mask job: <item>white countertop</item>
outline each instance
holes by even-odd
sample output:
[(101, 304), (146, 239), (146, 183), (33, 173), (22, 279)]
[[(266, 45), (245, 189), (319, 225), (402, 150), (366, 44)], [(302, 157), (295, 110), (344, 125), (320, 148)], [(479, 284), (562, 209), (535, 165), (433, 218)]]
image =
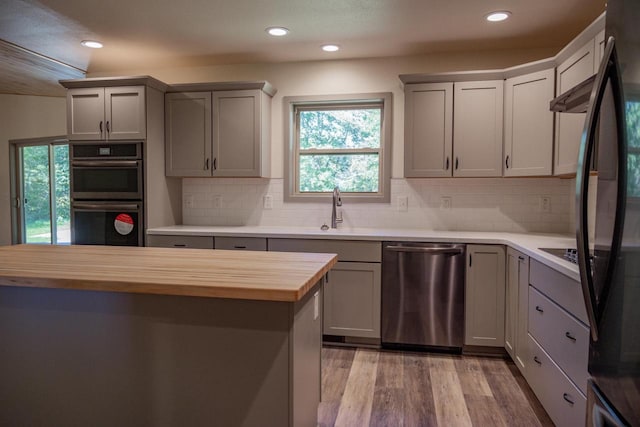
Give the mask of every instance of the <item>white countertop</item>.
[(155, 235), (223, 236), (316, 239), (347, 240), (402, 241), (440, 242), (482, 244), (500, 244), (509, 246), (525, 254), (575, 280), (580, 281), (578, 266), (541, 250), (538, 248), (576, 248), (576, 238), (570, 235), (523, 233), (456, 231), (440, 231), (416, 229), (356, 228), (340, 228), (323, 231), (319, 228), (301, 227), (239, 226), (201, 226), (178, 225), (148, 229), (146, 234)]

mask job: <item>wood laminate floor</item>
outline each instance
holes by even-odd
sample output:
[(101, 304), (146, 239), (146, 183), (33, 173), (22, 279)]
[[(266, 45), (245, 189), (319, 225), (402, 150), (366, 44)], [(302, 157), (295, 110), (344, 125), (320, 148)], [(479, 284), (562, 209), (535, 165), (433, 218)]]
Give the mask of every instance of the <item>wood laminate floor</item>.
[(513, 362), (500, 358), (465, 356), (428, 353), (397, 352), (335, 347), (324, 347), (322, 355), (322, 399), (318, 413), (318, 425), (323, 427), (334, 426), (447, 426), (554, 426)]

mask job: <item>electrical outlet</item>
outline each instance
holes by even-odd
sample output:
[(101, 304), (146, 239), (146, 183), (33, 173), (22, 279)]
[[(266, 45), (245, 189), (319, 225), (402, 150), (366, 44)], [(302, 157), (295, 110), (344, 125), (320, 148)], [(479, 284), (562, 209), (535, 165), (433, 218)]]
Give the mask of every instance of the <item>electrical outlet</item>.
[(540, 212), (544, 212), (547, 213), (551, 211), (550, 198), (551, 197), (545, 196), (540, 196), (539, 201), (539, 208)]
[(186, 196), (185, 194), (184, 203), (185, 207), (190, 209), (193, 208), (194, 208), (194, 195), (192, 194), (187, 194)]
[(406, 196), (401, 196), (397, 197), (397, 210), (401, 212), (406, 212), (408, 209), (408, 197)]
[(272, 195), (268, 194), (263, 197), (263, 207), (265, 210), (269, 210), (273, 209), (273, 199)]
[(452, 206), (452, 198), (449, 196), (442, 196), (440, 199), (440, 208), (444, 210), (450, 210)]
[(220, 195), (215, 195), (213, 198), (213, 206), (215, 209), (219, 209), (222, 208), (222, 202), (223, 204), (222, 196)]

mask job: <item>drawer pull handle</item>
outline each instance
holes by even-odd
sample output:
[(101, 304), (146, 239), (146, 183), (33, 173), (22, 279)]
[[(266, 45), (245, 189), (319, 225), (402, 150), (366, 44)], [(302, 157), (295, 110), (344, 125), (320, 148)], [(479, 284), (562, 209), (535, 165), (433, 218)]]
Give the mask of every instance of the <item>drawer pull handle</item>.
[(188, 246), (185, 244), (175, 244), (172, 246), (177, 247), (183, 247), (181, 248)]
[(518, 258), (520, 261), (524, 261), (526, 259), (522, 256), (518, 256)]
[(244, 246), (236, 245), (233, 247), (236, 249), (245, 249), (248, 247)]
[(576, 337), (573, 336), (570, 332), (566, 332), (565, 335), (567, 338), (575, 342), (576, 341)]
[(541, 313), (544, 313), (544, 311), (541, 307), (540, 309), (540, 306), (536, 306), (535, 309), (537, 311)]
[(534, 356), (534, 362), (540, 365), (542, 364), (538, 357), (536, 356)]
[(568, 402), (569, 404), (574, 405), (574, 401), (572, 400), (571, 399), (569, 394), (565, 393), (563, 395), (564, 400)]

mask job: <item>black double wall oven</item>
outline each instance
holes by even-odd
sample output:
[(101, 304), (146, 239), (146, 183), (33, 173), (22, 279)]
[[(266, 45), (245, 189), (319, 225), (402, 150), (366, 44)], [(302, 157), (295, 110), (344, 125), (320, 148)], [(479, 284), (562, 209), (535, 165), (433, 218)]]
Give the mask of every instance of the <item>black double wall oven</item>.
[(139, 142), (85, 142), (71, 144), (70, 168), (71, 172), (71, 244), (130, 246), (143, 246), (144, 220), (144, 211), (143, 207), (144, 193), (143, 144)]

